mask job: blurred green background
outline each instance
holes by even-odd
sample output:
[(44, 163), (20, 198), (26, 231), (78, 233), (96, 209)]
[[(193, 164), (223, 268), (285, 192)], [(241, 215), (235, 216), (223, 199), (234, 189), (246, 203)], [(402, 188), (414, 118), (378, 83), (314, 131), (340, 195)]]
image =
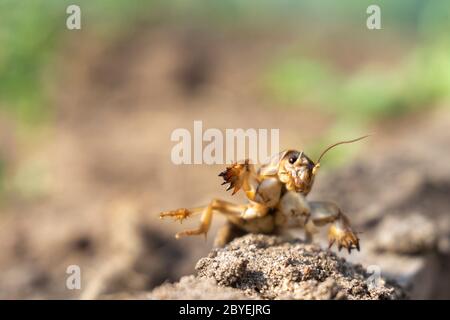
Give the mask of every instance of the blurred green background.
[[(450, 4), (444, 0), (424, 2), (419, 0), (385, 1), (289, 1), (237, 1), (129, 1), (110, 0), (106, 1), (76, 1), (82, 8), (83, 28), (112, 37), (119, 31), (124, 32), (135, 23), (144, 20), (154, 23), (171, 21), (175, 23), (204, 24), (213, 25), (213, 28), (225, 28), (270, 30), (274, 28), (306, 31), (317, 35), (315, 41), (327, 41), (326, 34), (335, 29), (348, 29), (348, 42), (367, 41), (370, 32), (383, 32), (363, 30), (367, 16), (365, 9), (371, 4), (378, 4), (382, 11), (382, 27), (387, 30), (392, 42), (409, 40), (413, 44), (401, 63), (384, 67), (365, 65), (349, 73), (334, 64), (333, 59), (317, 59), (296, 54), (283, 56), (268, 64), (264, 80), (268, 91), (275, 98), (293, 105), (305, 101), (321, 107), (326, 112), (336, 112), (353, 119), (366, 120), (392, 116), (426, 107), (448, 97), (450, 86), (450, 56), (449, 52)], [(51, 62), (58, 53), (58, 45), (67, 34), (64, 27), (66, 17), (65, 8), (74, 1), (45, 0), (27, 1), (1, 0), (0, 5), (0, 93), (2, 110), (13, 113), (20, 121), (37, 121), (51, 114), (51, 106), (45, 102), (46, 92), (41, 80), (44, 72), (51, 72)]]

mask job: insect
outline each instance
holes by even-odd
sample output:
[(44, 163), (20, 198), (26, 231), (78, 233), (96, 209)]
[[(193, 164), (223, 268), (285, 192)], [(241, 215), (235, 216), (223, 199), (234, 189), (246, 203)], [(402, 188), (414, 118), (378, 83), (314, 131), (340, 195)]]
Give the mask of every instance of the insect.
[(317, 231), (317, 227), (329, 225), (328, 233), (329, 249), (336, 243), (339, 250), (346, 248), (350, 254), (355, 247), (359, 252), (359, 239), (352, 229), (348, 218), (335, 203), (322, 201), (307, 201), (306, 197), (311, 190), (322, 158), (328, 151), (339, 145), (358, 141), (368, 137), (364, 136), (356, 139), (335, 143), (325, 149), (315, 163), (303, 151), (287, 150), (273, 156), (269, 162), (256, 169), (255, 165), (246, 160), (240, 163), (234, 163), (218, 175), (224, 179), (223, 185), (228, 184), (227, 191), (232, 189), (233, 195), (240, 190), (244, 192), (248, 200), (248, 204), (236, 204), (215, 198), (206, 206), (190, 209), (182, 208), (161, 213), (159, 218), (170, 217), (181, 222), (185, 219), (194, 215), (201, 214), (199, 228), (178, 232), (175, 238), (202, 234), (207, 235), (214, 213), (220, 213), (226, 216), (228, 222), (219, 231), (215, 241), (215, 246), (223, 246), (237, 236), (246, 233), (276, 233), (289, 228), (304, 228), (307, 242), (312, 241), (313, 234)]

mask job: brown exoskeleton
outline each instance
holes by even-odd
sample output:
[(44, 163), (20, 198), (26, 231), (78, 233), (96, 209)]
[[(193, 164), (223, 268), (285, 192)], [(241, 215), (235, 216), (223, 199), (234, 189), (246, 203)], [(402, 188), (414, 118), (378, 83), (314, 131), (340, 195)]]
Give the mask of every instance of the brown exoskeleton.
[(176, 238), (193, 235), (207, 234), (211, 224), (213, 213), (217, 212), (225, 215), (230, 222), (220, 230), (215, 242), (219, 246), (224, 245), (239, 233), (274, 233), (286, 228), (301, 228), (305, 230), (307, 240), (311, 241), (314, 228), (330, 224), (328, 235), (330, 248), (336, 241), (339, 251), (342, 247), (347, 248), (350, 253), (353, 248), (359, 249), (359, 239), (351, 227), (348, 219), (335, 203), (320, 201), (307, 201), (306, 197), (311, 190), (322, 158), (329, 150), (338, 145), (358, 141), (368, 136), (364, 136), (357, 139), (335, 143), (324, 150), (315, 163), (301, 151), (288, 150), (273, 156), (269, 163), (261, 166), (258, 170), (247, 160), (242, 163), (235, 163), (219, 174), (226, 181), (222, 184), (229, 184), (227, 191), (233, 188), (232, 195), (240, 190), (244, 191), (249, 203), (240, 205), (217, 199), (212, 200), (207, 206), (190, 209), (182, 208), (176, 210), (161, 213), (160, 217), (171, 217), (179, 221), (201, 212), (200, 224), (198, 228), (177, 233)]

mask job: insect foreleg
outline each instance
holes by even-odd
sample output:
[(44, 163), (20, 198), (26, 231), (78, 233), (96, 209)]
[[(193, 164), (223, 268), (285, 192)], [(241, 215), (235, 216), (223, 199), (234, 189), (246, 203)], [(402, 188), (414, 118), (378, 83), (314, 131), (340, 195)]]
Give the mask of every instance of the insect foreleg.
[(311, 208), (311, 220), (315, 226), (323, 226), (327, 224), (331, 224), (328, 232), (329, 246), (330, 248), (336, 241), (339, 250), (343, 247), (348, 249), (349, 253), (354, 248), (359, 249), (359, 239), (353, 231), (350, 224), (348, 217), (343, 214), (337, 205), (331, 202), (324, 202), (314, 201), (309, 203)]
[(258, 175), (256, 173), (254, 165), (250, 163), (250, 159), (246, 159), (244, 163), (237, 163), (233, 164), (220, 173), (219, 176), (223, 177), (224, 181), (222, 184), (229, 184), (227, 190), (233, 189), (233, 195), (241, 189), (245, 192), (248, 199), (253, 200), (255, 196), (256, 190), (259, 183)]

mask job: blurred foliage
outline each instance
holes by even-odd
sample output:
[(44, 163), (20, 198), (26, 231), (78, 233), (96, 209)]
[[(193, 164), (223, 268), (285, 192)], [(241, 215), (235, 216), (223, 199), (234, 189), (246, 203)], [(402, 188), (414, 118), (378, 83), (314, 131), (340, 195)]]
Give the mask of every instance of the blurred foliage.
[[(367, 60), (355, 70), (342, 72), (340, 65), (334, 65), (332, 60), (311, 58), (305, 54), (284, 54), (269, 65), (263, 80), (268, 93), (283, 104), (295, 107), (314, 107), (335, 117), (335, 126), (328, 132), (312, 148), (312, 154), (319, 154), (322, 146), (335, 142), (335, 137), (355, 137), (366, 131), (370, 124), (416, 111), (426, 111), (435, 106), (450, 100), (450, 2), (441, 0), (427, 2), (409, 1), (376, 1), (372, 3), (380, 5), (382, 12), (382, 30), (365, 32), (389, 32), (393, 40), (397, 37), (406, 37), (414, 44), (411, 50), (405, 53), (399, 62), (387, 63), (386, 65), (374, 64)], [(344, 162), (346, 158), (344, 150), (336, 150), (325, 159), (333, 165)], [(355, 38), (356, 44), (362, 35), (352, 29), (352, 33), (347, 36)], [(352, 6), (352, 8), (365, 7), (373, 2), (361, 1), (359, 5)], [(348, 0), (338, 4), (348, 4)], [(362, 36), (367, 37), (367, 33)]]
[(2, 194), (4, 189), (4, 184), (5, 166), (4, 161), (0, 156), (0, 198)]
[(22, 120), (35, 119), (42, 116), (46, 109), (42, 107), (42, 94), (40, 80), (43, 65), (47, 63), (54, 46), (56, 35), (53, 29), (47, 27), (55, 17), (52, 15), (52, 11), (47, 12), (48, 3), (41, 1), (28, 1), (20, 2), (8, 0), (1, 2), (0, 15), (0, 87), (1, 107), (13, 112)]
[[(435, 38), (437, 34), (448, 39), (450, 5), (448, 1), (440, 0), (429, 2), (417, 0), (382, 1), (354, 0), (337, 1), (289, 0), (274, 1), (266, 0), (249, 0), (201, 1), (187, 0), (161, 1), (81, 0), (76, 2), (82, 9), (82, 31), (99, 32), (114, 34), (128, 28), (142, 20), (165, 22), (199, 24), (205, 27), (222, 24), (237, 28), (252, 26), (262, 30), (287, 27), (295, 28), (306, 24), (310, 30), (319, 29), (325, 32), (337, 25), (349, 27), (365, 25), (367, 5), (379, 4), (382, 9), (383, 24), (393, 30), (413, 31), (428, 39)], [(74, 34), (65, 28), (66, 8), (73, 1), (63, 0), (1, 0), (0, 8), (0, 108), (5, 108), (23, 120), (32, 122), (47, 117), (51, 107), (45, 99), (44, 76), (52, 76), (51, 62), (62, 39)], [(315, 101), (319, 94), (324, 104), (337, 98), (342, 101), (337, 101), (338, 111), (351, 112), (360, 103), (364, 105), (368, 115), (389, 114), (408, 109), (407, 101), (415, 97), (405, 98), (405, 80), (411, 81), (412, 88), (427, 85), (418, 98), (427, 100), (445, 94), (446, 89), (440, 79), (448, 82), (448, 74), (444, 74), (439, 62), (448, 63), (444, 58), (447, 51), (439, 52), (436, 48), (425, 54), (418, 54), (411, 58), (411, 67), (402, 66), (400, 70), (406, 79), (398, 79), (398, 75), (393, 72), (386, 74), (376, 70), (364, 70), (341, 83), (340, 76), (323, 61), (312, 61), (298, 58), (281, 61), (274, 69), (271, 79), (274, 84), (273, 93), (280, 99)], [(431, 79), (434, 85), (420, 78), (430, 79), (431, 73), (419, 69), (428, 67), (420, 55), (427, 55), (440, 60), (430, 67), (439, 70), (439, 78)], [(407, 73), (414, 75), (414, 82), (407, 79)], [(317, 89), (319, 81), (324, 90)]]
[[(57, 53), (58, 45), (64, 38), (73, 35), (66, 27), (66, 8), (74, 1), (62, 0), (0, 0), (0, 107), (13, 114), (21, 122), (31, 124), (46, 119), (51, 111), (51, 107), (46, 99), (44, 81), (54, 73), (51, 63)], [(120, 28), (130, 25), (130, 17), (139, 17), (140, 10), (148, 7), (152, 3), (135, 0), (128, 1), (112, 0), (97, 1), (81, 0), (76, 2), (82, 9), (82, 33), (88, 21), (96, 21), (91, 25), (90, 32), (107, 32), (112, 34)]]
[(429, 108), (438, 102), (450, 98), (450, 47), (441, 45), (418, 48), (405, 58), (403, 63), (397, 66), (389, 66), (389, 69), (378, 66), (365, 65), (354, 73), (347, 75), (343, 75), (328, 63), (300, 57), (288, 59), (282, 59), (269, 69), (267, 79), (268, 89), (276, 98), (287, 104), (300, 105), (310, 105), (323, 108), (324, 111), (337, 114), (344, 120), (372, 121), (399, 115), (422, 108)]
[[(85, 29), (104, 37), (111, 36), (132, 26), (148, 10), (142, 10), (150, 6), (153, 2), (133, 0), (128, 1), (112, 0), (97, 1), (81, 0), (76, 2), (82, 9), (82, 30), (73, 32), (66, 29), (67, 6), (75, 2), (68, 0), (0, 0), (0, 116), (7, 116), (8, 121), (15, 121), (15, 134), (21, 141), (21, 145), (29, 145), (22, 140), (36, 139), (36, 130), (45, 131), (45, 126), (50, 125), (52, 116), (53, 107), (48, 95), (48, 82), (55, 78), (56, 72), (53, 62), (58, 54), (59, 45), (68, 39), (82, 42), (82, 36)], [(42, 179), (36, 178), (41, 172), (27, 170), (25, 174), (20, 175), (14, 179), (28, 184), (9, 181), (8, 188), (17, 184), (21, 191), (36, 190)], [(5, 159), (0, 159), (0, 196), (6, 191), (5, 178), (5, 172), (8, 165)], [(96, 21), (91, 23), (86, 21)]]
[[(355, 137), (367, 132), (367, 127), (375, 122), (417, 111), (426, 111), (442, 102), (450, 100), (450, 46), (440, 42), (435, 44), (417, 48), (404, 59), (399, 65), (388, 68), (383, 68), (367, 65), (349, 75), (343, 75), (327, 61), (323, 62), (298, 57), (289, 59), (282, 59), (269, 68), (267, 79), (268, 91), (272, 93), (275, 98), (284, 104), (295, 106), (318, 108), (335, 117), (335, 125), (315, 145), (311, 146), (312, 154), (319, 154), (317, 150), (325, 145), (335, 142), (335, 137)], [(332, 165), (339, 165), (347, 159), (348, 154), (340, 150), (336, 150), (327, 157), (326, 161), (330, 161)]]

